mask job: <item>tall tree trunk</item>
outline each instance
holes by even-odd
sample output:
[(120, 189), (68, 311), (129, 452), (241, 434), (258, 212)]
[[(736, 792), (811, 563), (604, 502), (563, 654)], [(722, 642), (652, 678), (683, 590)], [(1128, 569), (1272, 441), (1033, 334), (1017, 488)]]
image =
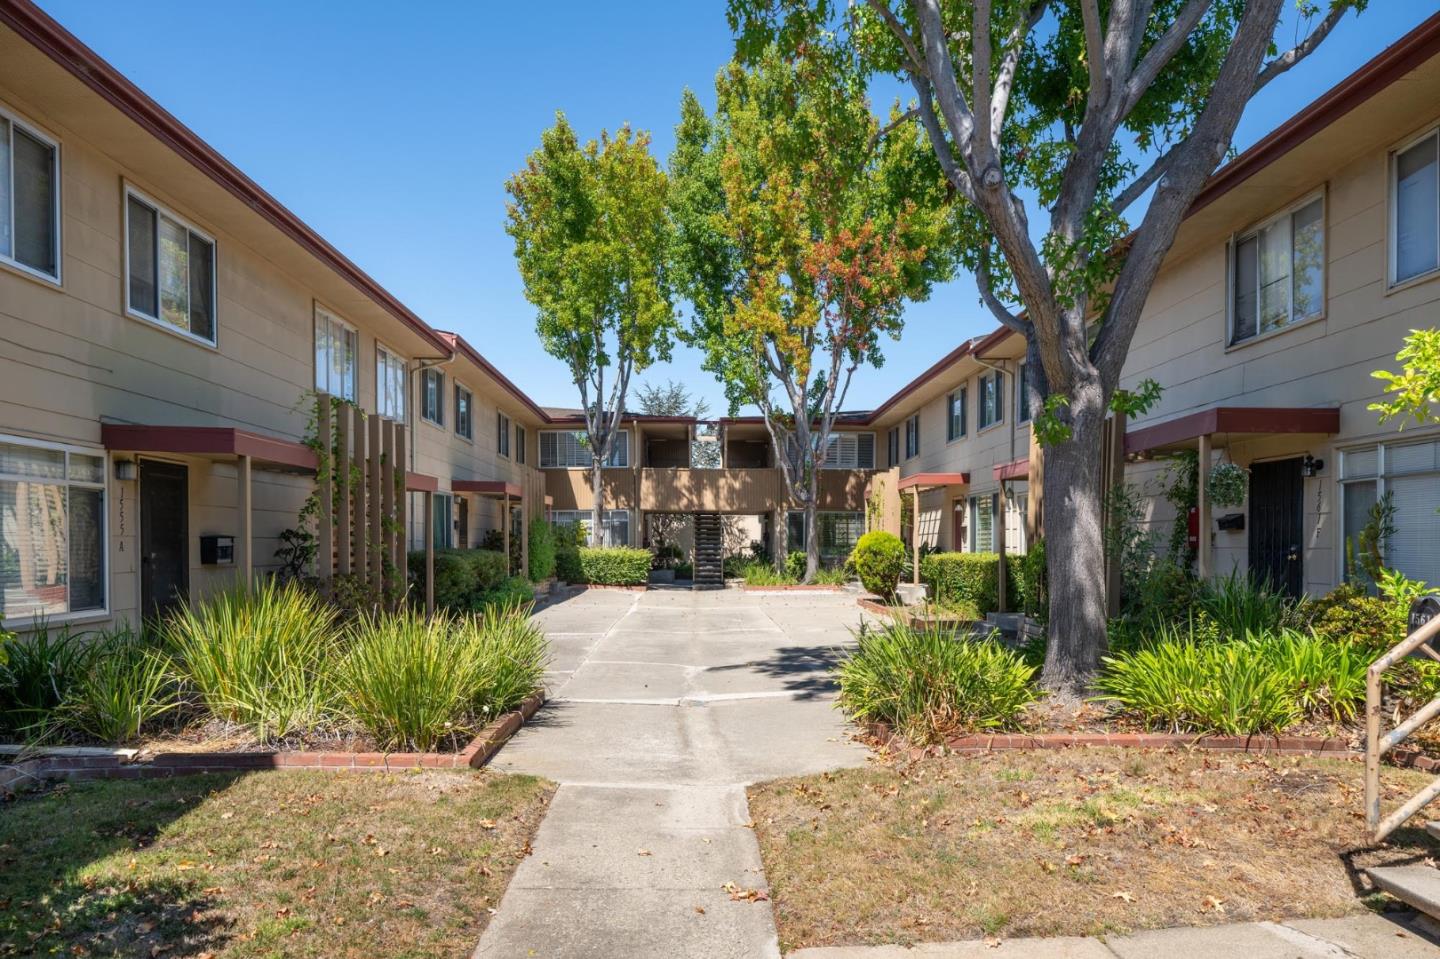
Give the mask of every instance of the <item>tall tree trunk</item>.
[(786, 562), (789, 547), (788, 536), (788, 517), (789, 513), (788, 504), (775, 511), (776, 519), (771, 539), (772, 557), (772, 565), (778, 573), (783, 573), (786, 568)]
[(812, 487), (810, 499), (806, 506), (806, 541), (805, 545), (806, 559), (805, 572), (801, 583), (810, 584), (815, 580), (819, 567), (818, 505), (814, 487), (815, 483), (812, 478)]
[(596, 457), (591, 467), (591, 479), (593, 499), (592, 512), (591, 545), (597, 547), (605, 545), (603, 538), (603, 470), (602, 461)]

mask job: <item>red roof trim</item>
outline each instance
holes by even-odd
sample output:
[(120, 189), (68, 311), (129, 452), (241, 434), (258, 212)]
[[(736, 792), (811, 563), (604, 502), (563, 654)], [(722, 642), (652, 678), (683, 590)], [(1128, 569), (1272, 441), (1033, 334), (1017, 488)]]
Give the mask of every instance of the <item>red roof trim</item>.
[(1290, 408), (1214, 407), (1154, 425), (1126, 432), (1125, 444), (1126, 453), (1138, 453), (1189, 441), (1203, 435), (1219, 433), (1284, 434), (1334, 434), (1340, 432), (1340, 412), (1338, 408)]
[(472, 493), (497, 496), (508, 495), (512, 497), (519, 498), (523, 496), (523, 488), (518, 484), (500, 480), (457, 480), (451, 482), (451, 490), (458, 493)]
[(28, 0), (0, 0), (0, 20), (102, 97), (342, 277), (385, 310), (439, 349), (448, 349), (441, 336), (344, 255), (85, 44)]
[(1029, 475), (1029, 458), (1018, 458), (1007, 463), (997, 464), (992, 467), (993, 478), (997, 480), (1005, 480), (1028, 479)]
[(108, 450), (144, 453), (165, 453), (216, 456), (249, 456), (256, 460), (299, 469), (313, 470), (317, 468), (318, 458), (313, 450), (299, 442), (228, 427), (153, 426), (145, 425), (102, 424), (101, 431), (102, 445)]
[(929, 472), (927, 473), (917, 473), (901, 479), (897, 485), (897, 489), (904, 490), (916, 487), (927, 488), (960, 485), (968, 485), (970, 481), (970, 475), (966, 472)]
[(439, 488), (438, 479), (433, 476), (407, 470), (405, 474), (405, 487), (407, 491), (420, 492), (436, 492)]

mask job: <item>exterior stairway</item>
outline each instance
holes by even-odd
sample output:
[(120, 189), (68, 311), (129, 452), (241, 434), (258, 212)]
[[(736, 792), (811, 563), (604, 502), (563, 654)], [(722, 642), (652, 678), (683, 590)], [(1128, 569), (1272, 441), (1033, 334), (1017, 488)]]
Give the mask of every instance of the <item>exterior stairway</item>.
[(722, 589), (724, 584), (723, 567), (723, 525), (721, 516), (716, 513), (701, 513), (695, 515), (695, 550), (692, 589)]

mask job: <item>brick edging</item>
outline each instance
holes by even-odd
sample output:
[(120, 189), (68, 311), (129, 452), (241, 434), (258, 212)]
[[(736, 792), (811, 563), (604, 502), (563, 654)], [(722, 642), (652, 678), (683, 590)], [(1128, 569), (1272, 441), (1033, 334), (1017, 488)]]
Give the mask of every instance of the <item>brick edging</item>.
[(845, 592), (845, 587), (827, 584), (787, 584), (765, 585), (751, 585), (742, 583), (742, 589), (747, 592), (777, 592), (800, 591), (833, 592)]

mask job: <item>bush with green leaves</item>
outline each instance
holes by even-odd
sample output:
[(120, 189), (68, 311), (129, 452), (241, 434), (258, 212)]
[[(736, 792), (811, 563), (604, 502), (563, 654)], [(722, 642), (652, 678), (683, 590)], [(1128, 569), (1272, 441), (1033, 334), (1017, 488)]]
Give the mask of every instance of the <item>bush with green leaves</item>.
[(334, 715), (334, 688), (330, 681), (337, 644), (337, 614), (318, 594), (292, 581), (284, 584), (265, 578), (249, 588), (234, 588), (180, 608), (162, 622), (160, 629), (182, 683), (213, 716), (245, 727), (263, 742), (326, 724)]
[(920, 557), (920, 580), (930, 587), (930, 595), (933, 600), (943, 603), (963, 600), (974, 603), (985, 615), (998, 609), (998, 575), (1001, 567), (999, 554), (991, 552), (934, 552)]
[(611, 585), (642, 585), (648, 582), (652, 559), (651, 553), (644, 549), (628, 547), (584, 547), (579, 550), (579, 560), (581, 572), (581, 581), (588, 584)]
[(7, 644), (8, 660), (0, 670), (0, 732), (13, 736), (35, 735), (42, 731), (73, 686), (88, 668), (92, 653), (83, 636), (65, 627), (54, 629), (42, 618), (31, 632)]
[(584, 574), (580, 559), (580, 550), (585, 544), (584, 527), (579, 523), (554, 524), (556, 559), (555, 575), (558, 579), (567, 583), (575, 584), (584, 582)]
[(938, 625), (914, 626), (896, 621), (875, 628), (862, 627), (856, 634), (857, 646), (835, 669), (840, 688), (839, 705), (855, 722), (883, 722), (915, 744), (933, 743), (967, 730), (1012, 727), (1024, 708), (1040, 695), (1033, 681), (1036, 669), (993, 637), (982, 640), (965, 639)]
[(1027, 616), (1043, 624), (1048, 620), (1048, 571), (1044, 540), (1037, 538), (1023, 554), (1007, 555), (1008, 583), (1014, 585), (1015, 595), (1014, 605)]
[(511, 606), (531, 603), (534, 598), (534, 587), (526, 577), (514, 576), (502, 581), (499, 585), (486, 591), (480, 595), (475, 611), (483, 611), (495, 606)]
[(53, 715), (55, 727), (113, 746), (135, 741), (147, 727), (179, 706), (170, 659), (163, 651), (127, 624), (89, 634), (89, 664), (68, 689), (62, 702)]
[(1215, 623), (1223, 637), (1240, 637), (1250, 634), (1301, 627), (1308, 622), (1309, 614), (1306, 600), (1294, 598), (1280, 590), (1256, 579), (1247, 572), (1236, 569), (1225, 575), (1201, 584), (1193, 606)]
[(555, 575), (556, 563), (556, 541), (553, 526), (544, 517), (536, 516), (529, 523), (529, 567), (527, 571), (530, 580), (537, 583), (543, 582)]
[[(487, 593), (501, 586), (508, 579), (506, 559), (504, 552), (480, 549), (448, 549), (435, 551), (434, 564), (435, 585), (434, 594), (436, 608), (458, 612), (473, 611), (479, 609)], [(425, 551), (412, 551), (407, 555), (412, 583), (411, 597), (416, 604), (424, 601)]]
[(1349, 642), (1377, 656), (1401, 642), (1406, 634), (1407, 612), (1400, 604), (1369, 594), (1357, 584), (1347, 582), (1315, 602), (1311, 623), (1317, 634), (1336, 642)]
[(874, 530), (861, 536), (854, 546), (850, 559), (863, 587), (868, 591), (888, 600), (893, 596), (906, 566), (906, 551), (903, 543), (898, 536), (884, 530)]

